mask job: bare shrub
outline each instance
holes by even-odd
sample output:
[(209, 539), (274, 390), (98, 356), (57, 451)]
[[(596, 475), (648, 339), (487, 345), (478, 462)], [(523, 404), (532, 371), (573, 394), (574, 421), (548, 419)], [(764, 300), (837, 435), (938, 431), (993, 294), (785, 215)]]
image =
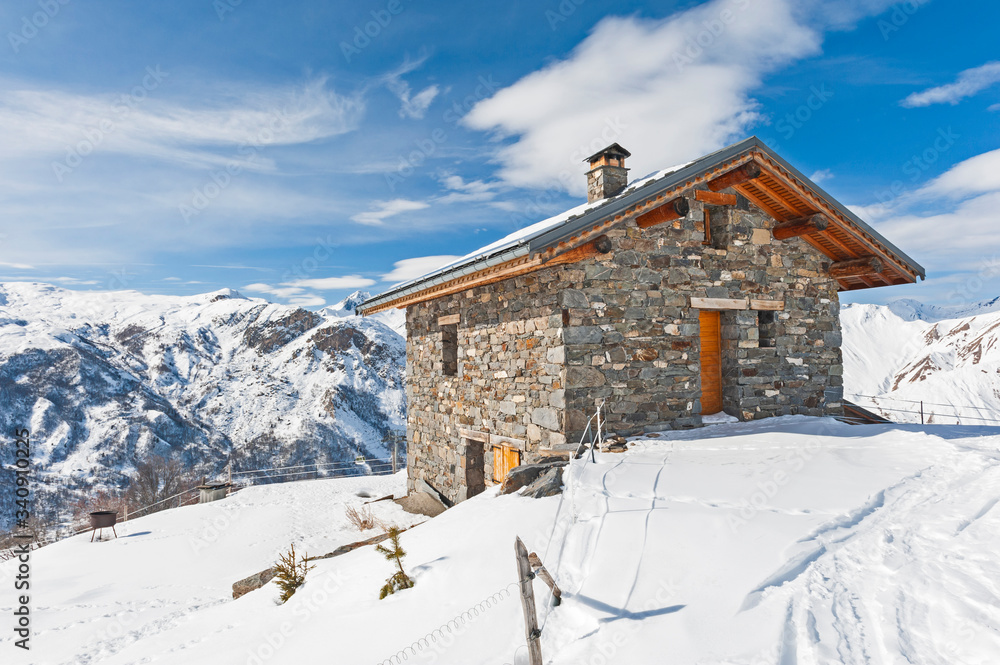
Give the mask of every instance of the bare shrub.
[[(137, 517), (178, 505), (172, 501), (168, 502), (164, 500), (197, 485), (199, 480), (177, 459), (168, 459), (158, 455), (136, 465), (136, 473), (131, 479), (125, 497), (131, 507), (137, 511)], [(190, 497), (181, 497), (182, 501), (188, 499), (187, 503), (193, 502)], [(138, 513), (141, 508), (145, 509)]]
[(364, 505), (360, 511), (355, 506), (348, 506), (345, 511), (347, 518), (359, 531), (363, 531), (376, 528), (380, 528), (385, 529), (385, 527), (379, 519), (374, 516), (369, 505)]

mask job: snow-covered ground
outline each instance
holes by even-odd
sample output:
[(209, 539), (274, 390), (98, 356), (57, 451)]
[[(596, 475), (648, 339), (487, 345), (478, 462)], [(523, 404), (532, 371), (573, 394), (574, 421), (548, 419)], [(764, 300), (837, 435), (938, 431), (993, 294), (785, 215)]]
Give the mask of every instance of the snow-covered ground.
[[(0, 631), (2, 662), (61, 663), (382, 663), (406, 649), (407, 662), (470, 664), (525, 663), (523, 623), (515, 589), (514, 536), (519, 535), (543, 560), (564, 591), (564, 603), (552, 609), (545, 585), (534, 584), (543, 623), (542, 647), (546, 663), (775, 665), (835, 663), (993, 664), (1000, 655), (1000, 429), (949, 426), (850, 426), (828, 419), (785, 417), (753, 423), (724, 424), (635, 441), (628, 454), (599, 454), (597, 463), (573, 462), (564, 496), (538, 500), (486, 492), (403, 534), (407, 568), (417, 585), (380, 602), (377, 590), (393, 570), (370, 546), (317, 564), (307, 583), (286, 605), (277, 605), (273, 585), (231, 601), (230, 583), (267, 566), (291, 540), (315, 554), (360, 537), (346, 526), (343, 509), (363, 486), (376, 495), (403, 488), (403, 477), (331, 480), (252, 488), (221, 502), (165, 512), (127, 524), (120, 539), (91, 544), (82, 536), (44, 548), (33, 555), (33, 646), (29, 659), (12, 648), (10, 630)], [(0, 614), (10, 617), (12, 564), (0, 565)], [(384, 517), (402, 523), (417, 521), (388, 502), (374, 504)], [(420, 639), (463, 615), (435, 639)]]

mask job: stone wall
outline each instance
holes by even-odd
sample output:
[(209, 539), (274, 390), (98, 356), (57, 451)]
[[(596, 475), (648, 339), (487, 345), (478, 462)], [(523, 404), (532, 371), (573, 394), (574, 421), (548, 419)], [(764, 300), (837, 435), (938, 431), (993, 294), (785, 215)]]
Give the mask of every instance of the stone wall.
[[(453, 501), (466, 499), (466, 466), (483, 458), (486, 485), (492, 484), (492, 453), (489, 447), (463, 440), (458, 431), (463, 428), (523, 440), (526, 446), (521, 463), (536, 461), (542, 449), (564, 444), (564, 356), (561, 310), (556, 306), (560, 269), (548, 269), (413, 306), (407, 309), (407, 337), (408, 459), (410, 490), (419, 477)], [(445, 375), (442, 363), (442, 335), (438, 317), (458, 314), (458, 368), (454, 376)]]
[[(726, 411), (744, 420), (784, 414), (828, 415), (841, 413), (842, 374), (837, 283), (825, 273), (830, 260), (801, 239), (775, 241), (769, 231), (776, 222), (740, 197), (737, 207), (708, 207), (713, 241), (705, 245), (705, 206), (693, 201), (688, 217), (642, 230), (633, 222), (608, 232), (613, 251), (575, 264), (557, 266), (407, 308), (408, 448), (411, 490), (419, 477), (454, 501), (466, 498), (465, 465), (480, 452), (460, 438), (459, 428), (523, 439), (527, 447), (522, 463), (532, 461), (554, 446), (572, 447), (598, 403), (604, 400), (609, 432), (624, 434), (701, 425), (699, 310), (692, 308), (690, 298), (750, 298), (783, 302), (785, 307), (763, 326), (772, 346), (760, 345), (758, 311), (730, 310), (722, 312), (723, 401)], [(453, 377), (443, 373), (440, 316), (458, 314), (459, 367)], [(492, 456), (487, 447), (484, 462), (489, 485)]]
[[(694, 200), (687, 218), (640, 230), (633, 221), (608, 233), (614, 246), (612, 252), (577, 266), (584, 278), (561, 301), (569, 312), (564, 334), (567, 351), (567, 437), (578, 438), (597, 401), (606, 400), (609, 430), (626, 435), (672, 427), (700, 426), (699, 311), (690, 307), (690, 298), (750, 298), (785, 302), (785, 309), (775, 313), (772, 348), (759, 347), (757, 312), (729, 310), (722, 313), (724, 408), (744, 420), (783, 414), (825, 415), (841, 413), (842, 373), (837, 283), (825, 273), (830, 259), (801, 239), (775, 241), (769, 232), (776, 222), (741, 198), (738, 207), (705, 206)], [(711, 221), (712, 242), (706, 246), (704, 225), (706, 207)]]

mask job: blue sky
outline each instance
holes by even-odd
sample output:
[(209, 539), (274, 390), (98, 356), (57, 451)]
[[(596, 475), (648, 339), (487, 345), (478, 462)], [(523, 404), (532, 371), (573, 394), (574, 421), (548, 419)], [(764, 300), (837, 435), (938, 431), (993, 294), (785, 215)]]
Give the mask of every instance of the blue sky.
[(66, 0), (4, 1), (0, 15), (0, 280), (40, 280), (83, 289), (134, 289), (150, 293), (193, 294), (225, 288), (311, 308), (333, 303), (358, 287), (376, 292), (580, 202), (584, 196), (584, 155), (614, 140), (631, 150), (632, 177), (692, 159), (755, 133), (929, 269), (923, 284), (845, 294), (844, 301), (877, 302), (907, 296), (940, 304), (980, 300), (1000, 294), (1000, 62), (997, 3), (891, 2), (872, 0), (716, 0), (704, 3), (573, 0), (468, 4), (407, 0), (360, 2), (209, 0), (137, 3)]

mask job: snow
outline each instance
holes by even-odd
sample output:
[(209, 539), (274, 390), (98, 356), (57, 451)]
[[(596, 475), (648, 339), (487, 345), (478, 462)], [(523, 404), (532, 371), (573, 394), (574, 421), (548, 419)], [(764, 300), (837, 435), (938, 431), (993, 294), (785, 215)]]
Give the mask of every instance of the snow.
[[(525, 662), (523, 621), (515, 587), (514, 535), (540, 556), (563, 590), (563, 604), (553, 609), (545, 585), (535, 583), (546, 663), (656, 663), (737, 665), (807, 663), (994, 663), (1000, 650), (1000, 561), (995, 557), (1000, 541), (1000, 429), (949, 426), (851, 426), (829, 419), (786, 417), (634, 438), (627, 453), (598, 454), (596, 463), (574, 461), (562, 496), (536, 500), (488, 491), (403, 534), (405, 566), (417, 585), (379, 602), (378, 589), (393, 569), (371, 546), (319, 562), (291, 601), (279, 607), (273, 585), (231, 601), (230, 583), (265, 567), (292, 541), (315, 554), (360, 537), (344, 523), (343, 508), (364, 484), (375, 494), (403, 490), (404, 476), (304, 482), (248, 489), (224, 501), (168, 511), (126, 524), (119, 540), (90, 544), (83, 535), (42, 549), (33, 554), (33, 663), (303, 663), (325, 661), (356, 664), (406, 661), (488, 665)], [(0, 613), (9, 616), (12, 563), (0, 565)], [(387, 501), (373, 504), (387, 520), (416, 522)], [(11, 648), (9, 631), (0, 633), (0, 651), (24, 663), (30, 659)]]
[(435, 269), (420, 277), (399, 283), (393, 286), (391, 292), (402, 289), (454, 268), (513, 247), (572, 220), (590, 211), (629, 194), (687, 166), (692, 162), (687, 162), (658, 171), (637, 180), (616, 196), (584, 203), (553, 216), (522, 228), (496, 241)]
[[(118, 488), (144, 455), (177, 453), (200, 474), (217, 474), (232, 457), (238, 468), (260, 468), (253, 458), (267, 455), (267, 465), (353, 460), (358, 453), (370, 458), (388, 458), (385, 433), (405, 427), (405, 340), (376, 317), (313, 315), (293, 306), (270, 303), (228, 289), (194, 296), (147, 295), (133, 291), (101, 292), (75, 291), (39, 283), (0, 283), (0, 393), (5, 397), (0, 422), (6, 428), (30, 426), (34, 446), (33, 473), (41, 495), (47, 489), (80, 491), (94, 483), (99, 489)], [(13, 510), (0, 510), (0, 529), (8, 527)], [(9, 499), (0, 495), (0, 507)]]
[(707, 425), (739, 422), (739, 419), (724, 412), (719, 412), (719, 413), (704, 415), (702, 417), (702, 422)]
[(929, 422), (993, 425), (1000, 423), (1000, 298), (951, 308), (923, 305), (912, 300), (896, 301), (886, 306), (855, 304), (842, 307), (845, 397), (896, 422), (920, 422), (920, 401), (924, 402), (925, 417)]

